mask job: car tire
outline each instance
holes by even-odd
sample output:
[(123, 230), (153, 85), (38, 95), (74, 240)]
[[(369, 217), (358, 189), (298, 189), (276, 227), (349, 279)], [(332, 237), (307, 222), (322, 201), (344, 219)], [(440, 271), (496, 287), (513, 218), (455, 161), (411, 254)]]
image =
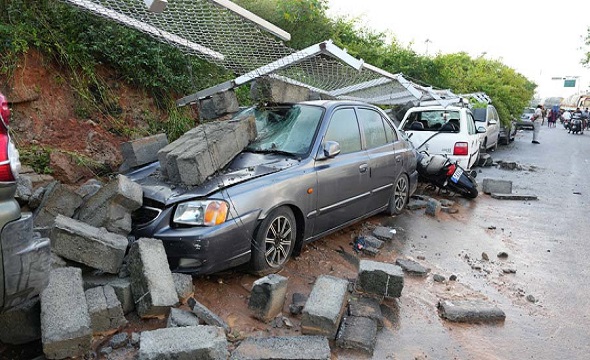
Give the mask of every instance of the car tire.
[(292, 253), (296, 243), (297, 226), (295, 217), (292, 210), (289, 207), (283, 206), (273, 210), (260, 224), (256, 232), (252, 248), (251, 267), (254, 272), (259, 275), (265, 275), (280, 271), (288, 261)]
[(390, 197), (387, 210), (386, 211), (388, 215), (399, 215), (403, 210), (408, 202), (409, 198), (409, 194), (410, 186), (409, 181), (407, 175), (402, 173), (398, 177), (395, 181), (393, 191)]

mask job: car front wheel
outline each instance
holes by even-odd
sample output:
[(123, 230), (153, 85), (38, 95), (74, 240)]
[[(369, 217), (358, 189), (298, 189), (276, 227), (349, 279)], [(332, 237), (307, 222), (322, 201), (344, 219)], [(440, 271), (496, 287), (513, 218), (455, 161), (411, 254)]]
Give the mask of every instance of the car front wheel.
[(406, 205), (408, 201), (409, 197), (409, 190), (410, 188), (408, 178), (405, 174), (400, 174), (396, 180), (394, 184), (394, 188), (389, 201), (387, 212), (387, 214), (392, 215), (396, 215), (400, 214)]
[(255, 273), (262, 275), (278, 272), (282, 269), (289, 259), (295, 246), (297, 230), (295, 217), (291, 209), (283, 206), (272, 211), (261, 223), (256, 233), (253, 245), (251, 264)]

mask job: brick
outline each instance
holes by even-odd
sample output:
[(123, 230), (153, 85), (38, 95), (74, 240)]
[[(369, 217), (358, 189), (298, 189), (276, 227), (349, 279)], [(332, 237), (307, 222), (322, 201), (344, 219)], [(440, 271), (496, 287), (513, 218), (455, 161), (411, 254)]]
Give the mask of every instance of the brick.
[(226, 360), (229, 355), (227, 348), (227, 340), (222, 328), (211, 326), (195, 326), (193, 327), (186, 327), (166, 328), (149, 331), (145, 331), (141, 333), (140, 347), (138, 354), (138, 360), (175, 359), (223, 360)]
[(254, 317), (262, 321), (267, 322), (273, 319), (282, 312), (287, 291), (288, 278), (275, 274), (271, 274), (255, 281), (250, 296), (248, 306), (254, 313)]
[(62, 184), (56, 181), (54, 181), (47, 186), (40, 204), (34, 214), (34, 223), (35, 227), (49, 227), (53, 226), (55, 219), (59, 214), (71, 218), (83, 202), (82, 197)]
[(303, 314), (301, 322), (301, 330), (303, 334), (314, 335), (322, 335), (331, 339), (335, 338), (342, 315), (344, 311), (347, 298), (348, 281), (346, 280), (326, 275), (318, 277), (311, 292), (303, 310)]
[(229, 360), (254, 360), (265, 359), (298, 360), (304, 359), (311, 360), (329, 360), (331, 357), (330, 346), (327, 338), (322, 336), (295, 336), (291, 337), (277, 337), (255, 338), (248, 338), (241, 342), (240, 344), (232, 354)]
[(396, 265), (368, 260), (361, 260), (359, 264), (359, 269), (357, 281), (357, 286), (359, 291), (371, 294), (389, 297), (400, 297), (404, 283), (403, 272), (401, 267)]
[(96, 334), (103, 334), (115, 331), (127, 324), (127, 321), (124, 316), (123, 310), (114, 290), (110, 285), (96, 287), (86, 290), (85, 294), (92, 325), (93, 333)]
[(344, 319), (338, 333), (336, 340), (336, 345), (342, 348), (349, 349), (360, 350), (372, 355), (376, 344), (377, 328), (377, 323), (373, 319), (365, 317), (359, 317), (349, 316)]
[(0, 314), (0, 341), (6, 344), (18, 345), (41, 339), (40, 316), (40, 304), (39, 297), (35, 297), (14, 308)]
[(483, 181), (483, 192), (487, 194), (493, 193), (502, 194), (512, 194), (512, 181), (496, 179), (484, 178)]
[(496, 306), (480, 300), (449, 300), (445, 301), (440, 301), (438, 305), (440, 317), (455, 322), (466, 322), (470, 323), (477, 322), (485, 322), (504, 321), (506, 316), (504, 312)]
[(159, 150), (168, 145), (168, 140), (166, 134), (157, 134), (152, 136), (147, 137), (122, 143), (120, 147), (122, 157), (124, 160), (125, 164), (131, 168), (147, 164), (158, 160), (157, 154)]

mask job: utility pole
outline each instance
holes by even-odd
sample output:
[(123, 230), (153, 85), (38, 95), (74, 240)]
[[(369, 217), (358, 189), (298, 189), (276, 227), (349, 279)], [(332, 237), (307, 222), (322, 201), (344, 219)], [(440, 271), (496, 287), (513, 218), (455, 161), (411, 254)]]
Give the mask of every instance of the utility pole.
[(425, 41), (426, 46), (426, 50), (425, 54), (427, 57), (428, 53), (429, 43), (433, 42), (431, 40), (427, 38)]

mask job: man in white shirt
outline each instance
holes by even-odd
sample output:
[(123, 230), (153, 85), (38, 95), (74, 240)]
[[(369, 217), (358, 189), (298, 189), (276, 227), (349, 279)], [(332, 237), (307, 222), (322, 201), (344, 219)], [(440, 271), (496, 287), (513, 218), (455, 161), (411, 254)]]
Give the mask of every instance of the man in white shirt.
[(533, 134), (533, 138), (532, 143), (535, 144), (541, 144), (538, 140), (539, 133), (543, 119), (543, 105), (539, 104), (536, 109), (531, 119), (533, 123), (534, 129)]

